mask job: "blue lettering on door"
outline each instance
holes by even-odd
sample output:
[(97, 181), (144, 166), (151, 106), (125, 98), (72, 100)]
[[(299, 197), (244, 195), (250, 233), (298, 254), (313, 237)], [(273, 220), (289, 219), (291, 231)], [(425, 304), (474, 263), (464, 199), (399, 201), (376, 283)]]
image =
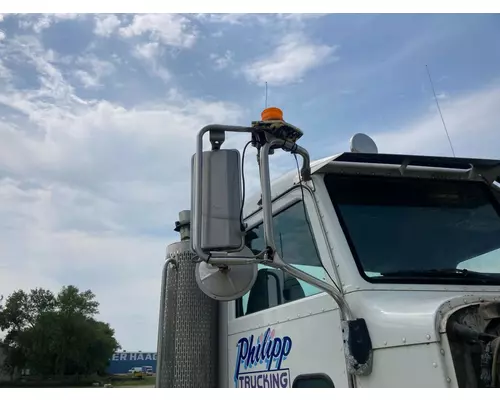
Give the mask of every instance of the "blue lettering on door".
[(282, 367), (283, 361), (285, 361), (290, 353), (292, 348), (292, 341), (289, 336), (277, 337), (274, 329), (269, 328), (257, 338), (253, 336), (240, 338), (237, 344), (237, 352), (234, 379), (234, 387), (245, 388), (284, 388), (289, 387), (290, 383), (290, 377), (289, 370)]

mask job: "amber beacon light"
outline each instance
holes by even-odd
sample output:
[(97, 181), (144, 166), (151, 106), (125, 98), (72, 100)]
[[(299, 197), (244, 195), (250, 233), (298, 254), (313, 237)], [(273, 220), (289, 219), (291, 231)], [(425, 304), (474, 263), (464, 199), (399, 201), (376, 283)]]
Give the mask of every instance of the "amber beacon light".
[(270, 107), (262, 111), (261, 116), (261, 121), (279, 120), (283, 121), (283, 112), (281, 109), (274, 107)]

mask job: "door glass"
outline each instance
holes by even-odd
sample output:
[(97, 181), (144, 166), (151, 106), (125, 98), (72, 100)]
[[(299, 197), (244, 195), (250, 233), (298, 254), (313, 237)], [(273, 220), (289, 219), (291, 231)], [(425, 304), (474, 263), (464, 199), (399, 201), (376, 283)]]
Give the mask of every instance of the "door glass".
[[(326, 272), (321, 264), (311, 232), (305, 214), (305, 209), (302, 202), (298, 202), (274, 216), (273, 220), (275, 240), (278, 252), (284, 261), (319, 279), (326, 280)], [(313, 286), (288, 274), (280, 270), (259, 265), (259, 269), (269, 269), (273, 274), (273, 283), (257, 280), (252, 290), (240, 299), (237, 316), (247, 315), (249, 298), (253, 301), (259, 301), (260, 307), (250, 306), (251, 312), (261, 311), (277, 305), (294, 301), (322, 292)], [(257, 255), (264, 247), (264, 233), (262, 224), (248, 231), (246, 237), (246, 245)], [(268, 301), (257, 300), (258, 296), (252, 296), (252, 292), (267, 293)], [(266, 291), (258, 285), (267, 285)], [(279, 278), (276, 286), (275, 278)]]

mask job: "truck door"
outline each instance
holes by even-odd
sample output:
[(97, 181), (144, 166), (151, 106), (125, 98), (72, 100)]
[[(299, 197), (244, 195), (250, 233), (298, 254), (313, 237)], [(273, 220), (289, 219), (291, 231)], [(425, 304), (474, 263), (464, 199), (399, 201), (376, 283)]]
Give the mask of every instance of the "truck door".
[[(248, 388), (277, 387), (348, 387), (339, 309), (331, 297), (305, 282), (288, 275), (279, 270), (260, 265), (258, 277), (250, 292), (240, 299), (228, 305), (227, 358), (228, 386)], [(273, 203), (273, 219), (275, 240), (279, 253), (285, 261), (318, 278), (333, 283), (333, 264), (330, 258), (314, 200), (308, 190), (296, 188)], [(262, 213), (247, 220), (250, 228), (247, 232), (247, 245), (256, 253), (264, 248), (262, 220)]]

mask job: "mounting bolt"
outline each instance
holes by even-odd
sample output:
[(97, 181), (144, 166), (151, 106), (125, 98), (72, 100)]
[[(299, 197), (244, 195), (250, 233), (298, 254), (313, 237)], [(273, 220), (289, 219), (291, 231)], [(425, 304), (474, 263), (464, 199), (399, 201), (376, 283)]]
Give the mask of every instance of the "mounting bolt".
[(431, 338), (431, 337), (428, 333), (426, 336), (427, 340), (430, 340)]
[(406, 338), (402, 338), (402, 342), (405, 343), (406, 343)]
[(437, 363), (434, 362), (433, 365), (434, 368), (437, 368)]

